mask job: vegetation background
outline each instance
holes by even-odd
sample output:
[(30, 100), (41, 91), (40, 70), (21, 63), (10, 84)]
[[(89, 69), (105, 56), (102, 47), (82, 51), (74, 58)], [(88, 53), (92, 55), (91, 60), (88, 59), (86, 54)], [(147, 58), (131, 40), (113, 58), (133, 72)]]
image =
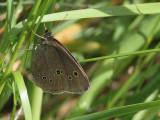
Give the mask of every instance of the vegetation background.
[[(79, 120), (99, 119), (106, 120), (158, 120), (160, 117), (160, 102), (159, 98), (160, 92), (160, 73), (159, 75), (160, 67), (159, 43), (160, 37), (160, 2), (156, 0), (83, 0), (29, 0), (1, 0), (0, 3), (0, 85), (0, 119), (3, 120), (11, 119), (42, 120), (68, 119)], [(52, 32), (54, 37), (66, 46), (72, 53), (75, 57), (82, 65), (90, 79), (91, 87), (89, 91), (83, 94), (79, 95), (70, 94), (66, 93), (53, 95), (48, 93), (43, 93), (43, 91), (32, 83), (31, 78), (32, 80), (31, 74), (33, 70), (33, 66), (34, 46), (39, 38), (30, 31), (34, 30), (39, 36), (44, 34), (43, 22), (45, 22), (47, 26)], [(59, 23), (64, 19), (64, 20), (60, 25)]]

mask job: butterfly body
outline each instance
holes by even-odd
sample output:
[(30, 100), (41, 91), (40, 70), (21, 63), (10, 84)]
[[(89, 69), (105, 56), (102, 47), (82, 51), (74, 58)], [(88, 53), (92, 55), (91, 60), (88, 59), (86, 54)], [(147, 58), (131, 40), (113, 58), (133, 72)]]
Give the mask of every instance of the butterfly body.
[(71, 54), (59, 41), (52, 37), (51, 33), (47, 30), (45, 31), (44, 40), (42, 37), (41, 39), (38, 43), (37, 50), (36, 48), (34, 59), (34, 66), (33, 75), (34, 79), (33, 80), (35, 84), (43, 89), (44, 91), (49, 92), (53, 94), (58, 93), (62, 93), (67, 92), (71, 93), (80, 94), (88, 90), (90, 86), (88, 78), (83, 69), (73, 56)]

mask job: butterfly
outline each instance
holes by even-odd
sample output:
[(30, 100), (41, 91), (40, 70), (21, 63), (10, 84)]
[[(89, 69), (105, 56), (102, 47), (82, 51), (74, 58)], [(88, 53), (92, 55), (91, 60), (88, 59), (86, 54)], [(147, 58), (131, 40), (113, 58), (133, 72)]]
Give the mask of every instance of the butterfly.
[(34, 65), (34, 69), (32, 74), (33, 76), (33, 81), (34, 83), (45, 91), (53, 94), (57, 94), (67, 92), (69, 93), (80, 94), (88, 90), (90, 87), (89, 79), (81, 66), (65, 46), (64, 46), (57, 40), (52, 36), (50, 31), (45, 27), (45, 32), (44, 36), (40, 36), (36, 34), (36, 35), (40, 37), (40, 40), (38, 41), (38, 45), (35, 51), (34, 59), (33, 61)]

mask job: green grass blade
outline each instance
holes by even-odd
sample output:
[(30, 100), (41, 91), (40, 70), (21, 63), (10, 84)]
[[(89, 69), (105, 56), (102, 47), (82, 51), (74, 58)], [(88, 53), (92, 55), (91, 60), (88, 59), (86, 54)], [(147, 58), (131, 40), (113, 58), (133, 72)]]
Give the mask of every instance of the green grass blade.
[(101, 60), (114, 58), (121, 57), (129, 56), (143, 54), (154, 52), (159, 52), (160, 50), (160, 49), (149, 49), (151, 50), (146, 50), (138, 51), (127, 53), (123, 53), (115, 55), (112, 55), (100, 57), (88, 59), (78, 61), (81, 63), (87, 62), (91, 62)]
[(23, 109), (24, 111), (25, 119), (28, 120), (32, 120), (32, 115), (30, 105), (27, 91), (24, 81), (22, 74), (21, 75), (20, 71), (16, 71), (12, 73), (13, 76), (15, 80), (15, 82), (17, 85), (21, 100)]
[[(77, 10), (62, 12), (50, 14), (44, 16), (41, 22), (47, 22), (63, 20), (64, 16), (69, 15), (64, 19), (66, 20), (77, 19), (86, 18), (103, 17), (123, 16), (128, 15), (141, 15), (142, 13), (145, 14), (151, 14), (160, 13), (160, 3), (156, 2), (158, 3), (153, 3), (135, 4), (130, 5), (114, 6), (110, 7), (89, 9)], [(9, 33), (9, 35), (19, 34), (17, 33), (21, 31), (20, 30), (25, 26), (23, 26), (25, 22), (26, 21), (22, 21), (15, 26), (14, 27)]]
[(3, 39), (0, 47), (0, 51), (4, 56), (6, 49), (7, 51), (6, 47), (7, 48), (9, 41), (8, 37), (8, 33), (15, 24), (15, 21), (13, 13), (14, 15), (14, 11), (13, 0), (8, 0), (7, 3), (7, 14), (5, 24), (5, 29)]
[(143, 110), (154, 108), (158, 108), (160, 105), (160, 100), (155, 101), (143, 103), (135, 104), (121, 107), (112, 109), (111, 110), (107, 110), (91, 114), (75, 118), (69, 119), (70, 120), (92, 120), (101, 119), (106, 118), (104, 119), (111, 118), (117, 116), (119, 116), (131, 113), (137, 112)]
[(71, 11), (63, 12), (52, 14), (45, 15), (43, 19), (42, 18), (42, 22), (51, 21), (58, 21), (63, 19), (66, 14), (68, 14), (67, 18), (65, 20), (75, 19), (86, 18), (103, 17), (117, 16), (134, 15), (151, 14), (160, 13), (160, 3), (156, 2), (158, 3), (152, 3), (136, 4), (127, 5), (115, 6), (99, 8), (92, 8), (80, 10)]

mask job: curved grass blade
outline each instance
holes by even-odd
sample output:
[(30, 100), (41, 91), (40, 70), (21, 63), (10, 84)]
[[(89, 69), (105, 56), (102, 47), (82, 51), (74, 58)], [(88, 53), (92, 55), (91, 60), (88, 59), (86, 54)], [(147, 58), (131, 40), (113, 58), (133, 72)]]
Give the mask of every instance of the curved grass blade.
[(131, 113), (137, 112), (143, 110), (154, 108), (158, 108), (160, 105), (160, 100), (155, 101), (143, 103), (140, 103), (132, 105), (125, 106), (112, 109), (108, 110), (106, 110), (99, 112), (83, 116), (70, 119), (68, 120), (90, 120), (97, 119), (101, 119), (106, 118), (104, 119), (111, 118), (117, 116), (119, 116)]
[(16, 71), (12, 73), (13, 76), (15, 80), (15, 82), (18, 88), (19, 94), (21, 99), (22, 105), (24, 111), (25, 119), (28, 120), (32, 120), (32, 115), (30, 105), (27, 91), (24, 81), (23, 77), (20, 72), (21, 71)]
[[(139, 15), (160, 13), (160, 3), (145, 3), (143, 4), (137, 4), (127, 5), (106, 7), (84, 9), (80, 10), (75, 10), (63, 12), (56, 13), (50, 14), (44, 16), (41, 22), (47, 22), (63, 20), (64, 16), (66, 16), (67, 13), (68, 15), (66, 19), (65, 17), (65, 20), (78, 19), (87, 18), (104, 17), (122, 16), (131, 15)], [(12, 36), (19, 33), (22, 28), (24, 27), (25, 21), (26, 20), (24, 20), (13, 27), (11, 31), (10, 30), (9, 35), (13, 35)]]

